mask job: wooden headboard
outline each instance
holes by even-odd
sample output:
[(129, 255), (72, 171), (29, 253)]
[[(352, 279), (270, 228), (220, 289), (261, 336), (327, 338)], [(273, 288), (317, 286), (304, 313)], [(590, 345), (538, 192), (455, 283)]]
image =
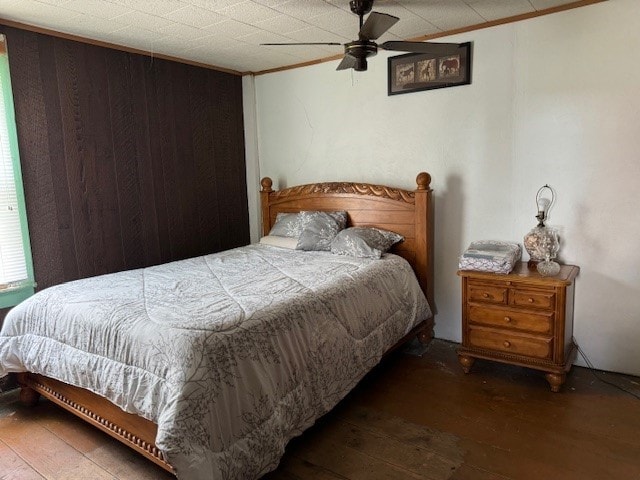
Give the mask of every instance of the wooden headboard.
[(348, 213), (348, 226), (372, 226), (396, 232), (404, 236), (405, 240), (393, 248), (392, 252), (402, 256), (412, 265), (421, 287), (433, 309), (433, 219), (431, 177), (427, 172), (421, 172), (416, 177), (417, 189), (412, 191), (380, 185), (346, 182), (336, 182), (309, 184), (288, 188), (278, 191), (272, 189), (273, 182), (269, 177), (262, 178), (261, 185), (262, 233), (266, 236), (275, 222), (276, 215), (280, 212), (296, 212), (306, 210), (333, 211), (345, 209)]

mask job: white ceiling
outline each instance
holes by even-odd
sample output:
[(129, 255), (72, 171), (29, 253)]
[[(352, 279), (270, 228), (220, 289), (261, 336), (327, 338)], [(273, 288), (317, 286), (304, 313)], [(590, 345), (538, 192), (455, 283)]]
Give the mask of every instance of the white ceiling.
[[(293, 65), (343, 53), (341, 46), (294, 46), (266, 47), (258, 44), (273, 42), (346, 42), (357, 39), (358, 17), (349, 11), (349, 0), (0, 0), (0, 18), (132, 48), (243, 72), (255, 72)], [(444, 32), (572, 3), (575, 0), (376, 0), (374, 10), (401, 18), (379, 41), (407, 39)]]

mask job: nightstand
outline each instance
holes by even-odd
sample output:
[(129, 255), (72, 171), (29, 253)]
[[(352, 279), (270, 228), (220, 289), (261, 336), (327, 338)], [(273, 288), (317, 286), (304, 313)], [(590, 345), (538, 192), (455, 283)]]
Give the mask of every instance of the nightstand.
[(559, 391), (576, 356), (576, 347), (572, 339), (573, 329), (574, 282), (580, 267), (562, 264), (559, 275), (544, 278), (534, 269), (529, 269), (526, 263), (519, 262), (511, 273), (506, 275), (472, 271), (457, 271), (462, 280), (462, 344), (458, 351), (459, 360), (465, 373), (469, 373), (476, 357), (545, 371), (547, 380), (553, 392)]

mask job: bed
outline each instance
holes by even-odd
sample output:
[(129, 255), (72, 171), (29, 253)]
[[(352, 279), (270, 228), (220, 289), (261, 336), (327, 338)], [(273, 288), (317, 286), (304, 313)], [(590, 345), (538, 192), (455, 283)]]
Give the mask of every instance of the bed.
[[(269, 178), (261, 180), (262, 233), (269, 233), (279, 212), (347, 210), (350, 226), (372, 226), (396, 232), (406, 237), (389, 255), (375, 261), (336, 256), (326, 252), (300, 252), (256, 245), (164, 265), (77, 281), (40, 292), (38, 299), (15, 308), (2, 332), (20, 332), (0, 339), (0, 359), (6, 370), (18, 371), (22, 401), (33, 405), (41, 394), (116, 438), (181, 478), (256, 478), (275, 467), (288, 439), (298, 434), (336, 404), (384, 354), (415, 335), (424, 343), (432, 337), (433, 317), (424, 297), (433, 306), (431, 176), (419, 173), (416, 190), (410, 191), (377, 185), (353, 183), (323, 183), (306, 185), (275, 191)], [(400, 284), (392, 304), (373, 307), (375, 298), (384, 295)], [(85, 356), (89, 336), (104, 349)], [(258, 286), (247, 285), (248, 269)], [(255, 292), (264, 289), (270, 292), (267, 299)]]

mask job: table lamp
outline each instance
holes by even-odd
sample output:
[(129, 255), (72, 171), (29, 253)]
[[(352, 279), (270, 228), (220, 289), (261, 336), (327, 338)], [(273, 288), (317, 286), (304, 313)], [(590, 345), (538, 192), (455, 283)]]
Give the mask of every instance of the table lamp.
[(525, 248), (530, 255), (530, 259), (528, 264), (529, 268), (536, 268), (541, 275), (546, 276), (552, 276), (558, 274), (560, 270), (560, 266), (557, 262), (553, 261), (557, 254), (559, 249), (559, 238), (556, 230), (545, 225), (544, 222), (548, 217), (548, 213), (555, 200), (555, 196), (553, 191), (549, 185), (546, 184), (539, 189), (536, 195), (536, 204), (538, 212), (536, 216), (538, 223), (524, 238), (524, 244)]

